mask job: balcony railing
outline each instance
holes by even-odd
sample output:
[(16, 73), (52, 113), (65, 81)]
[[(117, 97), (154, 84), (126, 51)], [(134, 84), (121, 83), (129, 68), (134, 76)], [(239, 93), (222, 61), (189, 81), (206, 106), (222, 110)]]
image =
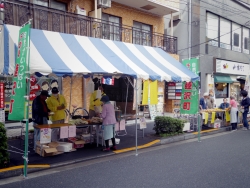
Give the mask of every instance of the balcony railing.
[(66, 33), (84, 36), (99, 38), (143, 45), (148, 46), (158, 47), (169, 53), (176, 54), (177, 52), (177, 37), (172, 37), (167, 35), (156, 33), (127, 26), (115, 23), (84, 16), (68, 12), (61, 11), (46, 7), (44, 7), (32, 4), (19, 3), (7, 1), (5, 1), (4, 10), (4, 23), (7, 24), (20, 26), (27, 22), (30, 19), (32, 19), (32, 27), (36, 29), (53, 31), (56, 32)]

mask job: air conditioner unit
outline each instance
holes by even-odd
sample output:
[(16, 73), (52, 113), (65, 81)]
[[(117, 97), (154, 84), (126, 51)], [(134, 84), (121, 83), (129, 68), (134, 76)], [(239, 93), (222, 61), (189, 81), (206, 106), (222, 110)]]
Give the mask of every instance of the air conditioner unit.
[(86, 10), (84, 8), (80, 8), (77, 4), (76, 8), (76, 12), (77, 14), (86, 16)]
[(98, 0), (97, 6), (99, 7), (97, 8), (110, 8), (111, 6), (111, 0)]
[(76, 6), (76, 13), (80, 15), (86, 16), (86, 10), (84, 8), (80, 8), (77, 4)]

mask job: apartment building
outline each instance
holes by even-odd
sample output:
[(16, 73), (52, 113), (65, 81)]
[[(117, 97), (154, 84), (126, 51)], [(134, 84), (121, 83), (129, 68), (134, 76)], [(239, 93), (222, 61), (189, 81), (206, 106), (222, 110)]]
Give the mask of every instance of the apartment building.
[[(250, 18), (249, 14), (250, 10), (250, 2), (241, 0), (229, 0), (225, 1), (219, 0), (193, 0), (180, 3), (180, 12), (174, 14), (174, 36), (178, 37), (178, 55), (180, 56), (180, 60), (191, 58), (198, 58), (200, 64), (201, 86), (201, 94), (208, 92), (215, 97), (217, 106), (222, 102), (223, 98), (229, 98), (230, 95), (234, 95), (240, 101), (240, 91), (244, 86), (244, 79), (249, 73), (249, 65), (250, 55), (249, 46)], [(169, 34), (169, 22), (170, 16), (165, 16), (165, 24), (166, 34)], [(191, 7), (191, 11), (189, 15), (190, 6)], [(191, 6), (188, 5), (191, 1)], [(189, 39), (189, 32), (191, 37)]]
[[(170, 0), (110, 0), (6, 0), (1, 2), (1, 18), (4, 24), (20, 26), (32, 18), (32, 28), (45, 31), (51, 31), (97, 38), (123, 42), (141, 45), (161, 48), (172, 56), (178, 60), (177, 49), (177, 37), (164, 34), (164, 15), (172, 15), (179, 10), (179, 0), (174, 1)], [(63, 79), (62, 84), (63, 92), (69, 102), (72, 95), (75, 96), (72, 102), (74, 104), (83, 104), (83, 95), (89, 100), (83, 93), (82, 78), (73, 78), (72, 81), (69, 77)], [(124, 101), (125, 96), (122, 87), (112, 92), (118, 99), (115, 101)], [(133, 89), (129, 88), (129, 97), (128, 102), (132, 107), (133, 97)], [(71, 93), (71, 87), (76, 88)]]

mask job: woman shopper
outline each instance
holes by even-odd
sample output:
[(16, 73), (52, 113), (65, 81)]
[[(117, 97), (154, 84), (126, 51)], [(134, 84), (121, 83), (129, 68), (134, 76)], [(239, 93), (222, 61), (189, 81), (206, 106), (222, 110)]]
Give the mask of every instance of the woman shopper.
[(233, 131), (237, 130), (238, 114), (237, 102), (235, 100), (234, 96), (230, 96), (230, 121), (232, 128)]
[[(109, 97), (106, 95), (105, 95), (101, 98), (101, 102), (103, 102), (103, 106), (102, 113), (99, 114), (99, 117), (103, 118), (103, 123), (102, 127), (104, 140), (105, 140), (105, 145), (107, 147), (102, 150), (105, 151), (116, 150), (115, 137), (115, 131), (114, 129), (116, 122), (114, 107), (111, 103), (110, 104)], [(113, 146), (110, 148), (109, 145), (109, 141), (111, 138)]]
[(243, 97), (242, 101), (241, 102), (241, 107), (243, 115), (243, 123), (244, 127), (243, 130), (247, 130), (249, 129), (249, 125), (247, 119), (247, 115), (249, 111), (250, 100), (248, 96), (248, 92), (244, 90), (243, 91), (242, 89), (241, 94)]

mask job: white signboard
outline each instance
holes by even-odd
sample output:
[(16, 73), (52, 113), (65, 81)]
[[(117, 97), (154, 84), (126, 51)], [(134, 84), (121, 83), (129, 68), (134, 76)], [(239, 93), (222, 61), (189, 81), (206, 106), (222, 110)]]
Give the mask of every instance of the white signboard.
[(224, 60), (216, 59), (216, 65), (215, 63), (216, 69), (216, 73), (218, 73), (233, 74), (238, 75), (248, 75), (249, 69), (249, 64), (240, 63), (229, 61)]
[(40, 130), (40, 143), (43, 144), (50, 143), (51, 141), (51, 129), (49, 128), (44, 128)]
[(148, 127), (146, 125), (146, 121), (145, 117), (141, 117), (143, 118), (140, 118), (140, 129), (144, 129)]

